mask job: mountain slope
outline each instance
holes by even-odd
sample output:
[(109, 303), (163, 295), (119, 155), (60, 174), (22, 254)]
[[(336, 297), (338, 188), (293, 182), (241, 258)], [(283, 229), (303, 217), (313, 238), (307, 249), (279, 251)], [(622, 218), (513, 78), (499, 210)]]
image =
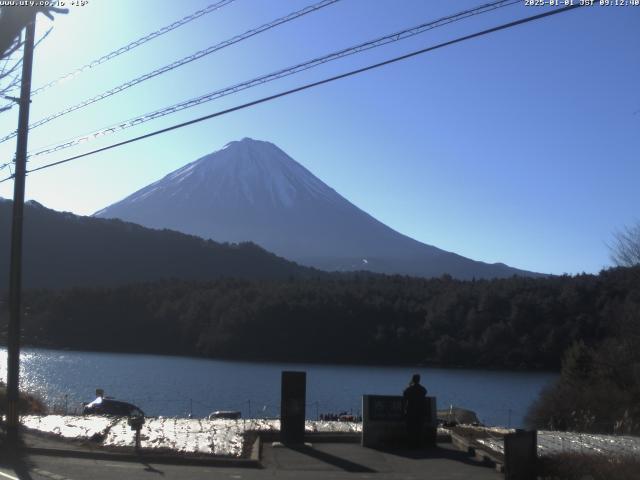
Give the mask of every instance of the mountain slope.
[(328, 270), (360, 270), (428, 276), (438, 276), (446, 273), (458, 278), (486, 278), (535, 274), (511, 268), (503, 264), (489, 264), (475, 261), (414, 240), (393, 230), (358, 208), (321, 181), (272, 143), (246, 138), (227, 144), (224, 148), (187, 165), (95, 214), (104, 218), (118, 218), (154, 228), (168, 228), (220, 241), (252, 241), (277, 254), (300, 263)]
[[(291, 276), (312, 276), (314, 271), (278, 257), (253, 244), (227, 245), (173, 231), (157, 231), (121, 221), (78, 216), (48, 209), (35, 202), (26, 202), (24, 215), (23, 280), (26, 287), (53, 287), (114, 285), (167, 278), (178, 278), (190, 280), (208, 280), (223, 277), (233, 277), (263, 279), (285, 279)], [(8, 272), (12, 201), (0, 200), (0, 272)], [(8, 274), (0, 275), (0, 289), (7, 288)]]

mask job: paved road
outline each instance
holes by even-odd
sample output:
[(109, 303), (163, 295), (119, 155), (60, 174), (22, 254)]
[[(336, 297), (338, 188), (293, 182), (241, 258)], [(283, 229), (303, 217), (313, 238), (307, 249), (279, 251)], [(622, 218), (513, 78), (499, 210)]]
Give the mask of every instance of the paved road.
[(0, 479), (19, 480), (81, 480), (85, 479), (100, 480), (108, 480), (142, 479), (147, 480), (184, 479), (203, 480), (264, 478), (245, 476), (249, 469), (229, 469), (217, 467), (197, 467), (166, 465), (157, 465), (138, 463), (54, 457), (34, 456), (29, 459), (28, 464), (12, 469), (5, 467), (0, 467)]
[(433, 451), (420, 455), (402, 451), (384, 452), (363, 448), (356, 444), (320, 444), (296, 449), (280, 448), (265, 445), (263, 451), (263, 469), (183, 466), (125, 462), (33, 455), (15, 463), (0, 462), (0, 480), (82, 480), (166, 479), (219, 480), (225, 479), (246, 480), (274, 479), (295, 480), (387, 479), (392, 480), (408, 479), (453, 480), (461, 479), (502, 480), (503, 476), (491, 468), (480, 465), (466, 455), (445, 444)]

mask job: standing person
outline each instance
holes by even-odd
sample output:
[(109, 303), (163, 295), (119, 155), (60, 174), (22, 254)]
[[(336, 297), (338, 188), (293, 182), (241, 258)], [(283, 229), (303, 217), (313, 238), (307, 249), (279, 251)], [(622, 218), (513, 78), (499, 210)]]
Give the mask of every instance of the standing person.
[(426, 397), (427, 391), (420, 383), (420, 374), (414, 374), (409, 385), (403, 392), (403, 406), (409, 443), (412, 448), (419, 448), (422, 442), (422, 434), (426, 411)]

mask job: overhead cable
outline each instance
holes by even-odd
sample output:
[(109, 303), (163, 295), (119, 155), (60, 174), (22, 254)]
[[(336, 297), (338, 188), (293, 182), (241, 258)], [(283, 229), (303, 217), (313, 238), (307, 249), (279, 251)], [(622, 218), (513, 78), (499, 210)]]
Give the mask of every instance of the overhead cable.
[(183, 110), (266, 83), (304, 71), (332, 61), (414, 36), (432, 29), (476, 15), (521, 2), (518, 0), (502, 0), (490, 3), (409, 28), (344, 49), (289, 67), (197, 97), (136, 117), (120, 122), (85, 135), (79, 136), (59, 144), (45, 148), (30, 155), (31, 158), (69, 148), (94, 139), (145, 123), (152, 120)]
[[(390, 59), (384, 61), (311, 83), (230, 108), (145, 134), (140, 136), (57, 161), (28, 170), (27, 173), (39, 171), (112, 149), (184, 127), (217, 117), (254, 106), (302, 91), (388, 65), (432, 51), (475, 38), (537, 20), (569, 11), (584, 6), (580, 4), (568, 5), (570, 6), (550, 10), (540, 14), (531, 16), (474, 33)], [(0, 183), (10, 180), (13, 176), (0, 179)]]
[[(280, 25), (333, 4), (341, 0), (321, 0), (320, 2), (306, 7), (241, 34), (190, 55), (119, 85), (99, 94), (84, 100), (81, 102), (38, 120), (29, 126), (30, 129), (36, 128), (57, 118), (97, 102), (105, 99), (152, 78), (165, 73), (210, 54), (235, 44)], [(10, 134), (0, 139), (0, 143), (10, 139), (17, 135), (15, 131)]]
[[(221, 8), (235, 1), (236, 0), (220, 0), (181, 19), (163, 27), (127, 44), (77, 68), (35, 89), (31, 93), (32, 97), (52, 87), (77, 76), (85, 71), (93, 68), (144, 44), (179, 27), (184, 25), (198, 18)], [(5, 105), (11, 109), (12, 104)]]

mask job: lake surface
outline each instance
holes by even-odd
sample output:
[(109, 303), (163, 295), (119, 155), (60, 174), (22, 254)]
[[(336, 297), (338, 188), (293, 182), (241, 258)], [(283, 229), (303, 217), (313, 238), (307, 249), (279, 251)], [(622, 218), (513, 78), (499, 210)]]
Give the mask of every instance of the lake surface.
[[(520, 427), (527, 409), (543, 388), (557, 378), (557, 374), (432, 368), (351, 366), (291, 363), (261, 363), (150, 355), (63, 351), (29, 348), (23, 350), (21, 356), (21, 389), (37, 393), (50, 405), (66, 406), (71, 413), (85, 401), (93, 400), (96, 388), (103, 388), (106, 395), (134, 403), (151, 416), (185, 416), (190, 413), (197, 417), (204, 417), (214, 410), (241, 410), (243, 417), (274, 417), (279, 415), (281, 370), (303, 370), (307, 372), (307, 417), (313, 419), (320, 413), (347, 411), (360, 414), (362, 394), (401, 394), (413, 373), (419, 373), (430, 395), (436, 395), (439, 410), (453, 405), (474, 410), (484, 424)], [(0, 379), (6, 382), (6, 348), (0, 348)]]

